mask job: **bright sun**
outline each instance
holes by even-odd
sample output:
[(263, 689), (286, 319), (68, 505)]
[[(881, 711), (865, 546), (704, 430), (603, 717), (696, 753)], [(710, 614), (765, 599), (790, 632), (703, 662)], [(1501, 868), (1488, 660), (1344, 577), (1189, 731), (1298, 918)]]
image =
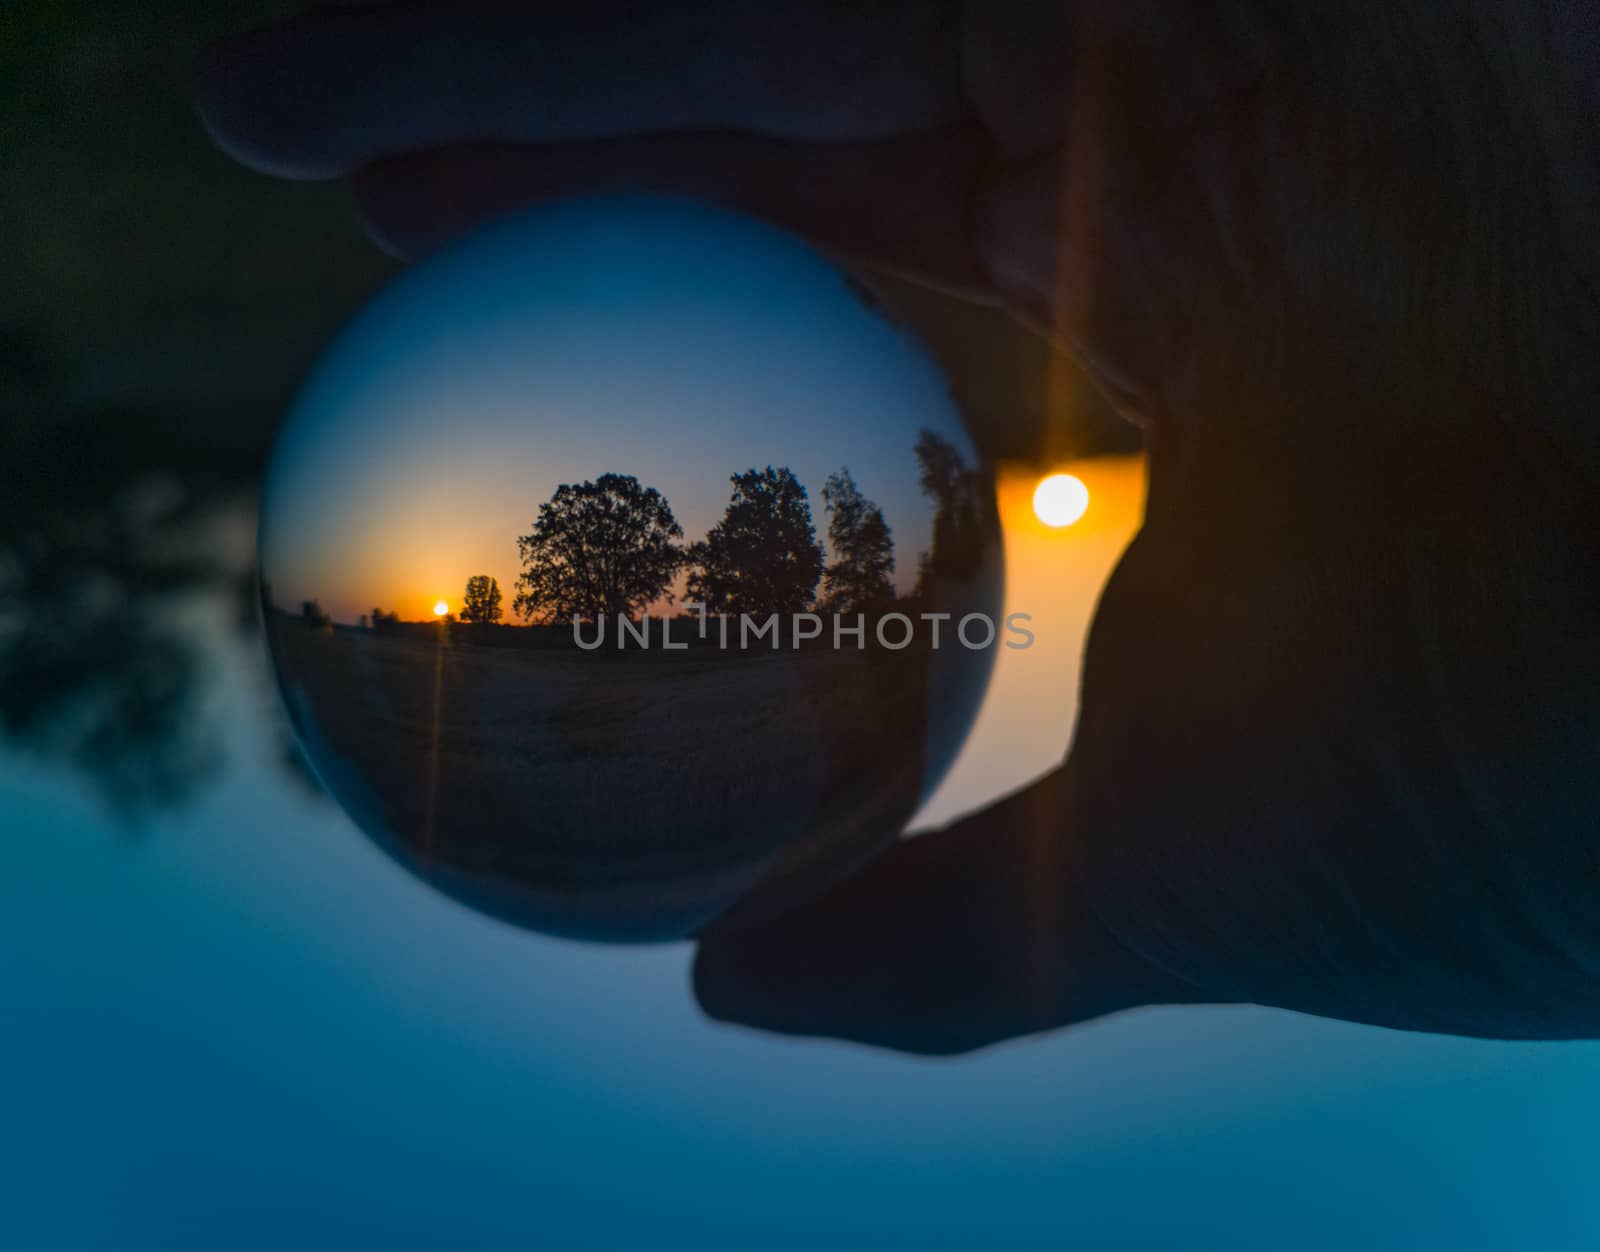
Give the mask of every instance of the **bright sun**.
[(447, 615), (449, 611), (448, 603), (445, 600), (441, 599), (434, 604), (433, 609), (434, 614), (439, 617), (443, 617)]
[(1058, 473), (1047, 476), (1038, 483), (1033, 496), (1033, 507), (1037, 518), (1047, 526), (1059, 528), (1068, 526), (1078, 521), (1086, 512), (1089, 502), (1088, 489), (1080, 479), (1068, 473)]

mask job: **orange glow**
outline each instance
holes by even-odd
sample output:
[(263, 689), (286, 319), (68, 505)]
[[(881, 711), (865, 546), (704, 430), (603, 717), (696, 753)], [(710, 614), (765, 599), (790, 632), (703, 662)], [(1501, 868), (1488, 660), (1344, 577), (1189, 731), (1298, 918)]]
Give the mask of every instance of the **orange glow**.
[(1099, 596), (1111, 572), (1142, 523), (1145, 499), (1145, 461), (1141, 455), (1077, 460), (1066, 467), (1096, 503), (1071, 527), (1054, 527), (1041, 520), (1033, 502), (1040, 480), (1036, 465), (997, 466), (997, 494), (1005, 546), (1004, 614), (1027, 613), (1035, 641), (1026, 650), (998, 649), (992, 678), (977, 720), (957, 762), (913, 822), (915, 829), (935, 828), (1030, 783), (1062, 762), (1077, 718), (1077, 697), (1084, 645)]

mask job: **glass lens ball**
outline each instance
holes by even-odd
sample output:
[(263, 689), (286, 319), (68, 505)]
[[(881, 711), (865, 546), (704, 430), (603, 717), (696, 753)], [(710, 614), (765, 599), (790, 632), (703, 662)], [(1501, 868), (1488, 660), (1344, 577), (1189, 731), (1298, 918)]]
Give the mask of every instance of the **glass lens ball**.
[(779, 909), (846, 873), (896, 837), (951, 764), (971, 726), (1006, 629), (998, 614), (1003, 570), (993, 488), (935, 360), (858, 282), (794, 237), (744, 217), (678, 200), (611, 198), (544, 206), (481, 228), (400, 276), (356, 317), (316, 367), (283, 426), (265, 479), (259, 563), (266, 638), (290, 716), (312, 768), (364, 832), (417, 875), (472, 907), (544, 932), (618, 941), (682, 937), (726, 916)]

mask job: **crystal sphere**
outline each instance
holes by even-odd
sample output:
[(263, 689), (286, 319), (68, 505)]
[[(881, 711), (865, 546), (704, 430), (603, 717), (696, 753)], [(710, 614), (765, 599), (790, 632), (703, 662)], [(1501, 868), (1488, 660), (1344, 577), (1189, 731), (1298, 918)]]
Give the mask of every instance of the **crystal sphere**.
[(779, 909), (838, 878), (896, 838), (951, 764), (971, 726), (1007, 627), (998, 617), (1003, 569), (993, 488), (936, 361), (860, 282), (790, 235), (742, 216), (682, 201), (629, 197), (569, 201), (508, 217), (464, 237), (400, 276), (359, 313), (317, 365), (280, 430), (264, 485), (259, 564), (266, 639), (292, 723), (314, 771), (360, 828), (412, 872), (471, 907), (545, 932), (618, 941), (681, 937), (722, 918)]

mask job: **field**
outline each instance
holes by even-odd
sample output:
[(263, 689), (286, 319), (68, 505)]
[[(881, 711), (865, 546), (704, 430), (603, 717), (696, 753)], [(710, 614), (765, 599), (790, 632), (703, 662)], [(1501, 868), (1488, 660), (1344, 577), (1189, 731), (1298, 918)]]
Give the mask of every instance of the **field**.
[(622, 938), (686, 933), (757, 887), (756, 900), (775, 904), (842, 870), (896, 834), (919, 801), (923, 777), (928, 677), (926, 652), (803, 650), (576, 651), (570, 648), (482, 646), (430, 627), (385, 636), (362, 630), (310, 626), (273, 612), (267, 627), (294, 718), (319, 773), (367, 832), (418, 872), (471, 904), (545, 930)]

